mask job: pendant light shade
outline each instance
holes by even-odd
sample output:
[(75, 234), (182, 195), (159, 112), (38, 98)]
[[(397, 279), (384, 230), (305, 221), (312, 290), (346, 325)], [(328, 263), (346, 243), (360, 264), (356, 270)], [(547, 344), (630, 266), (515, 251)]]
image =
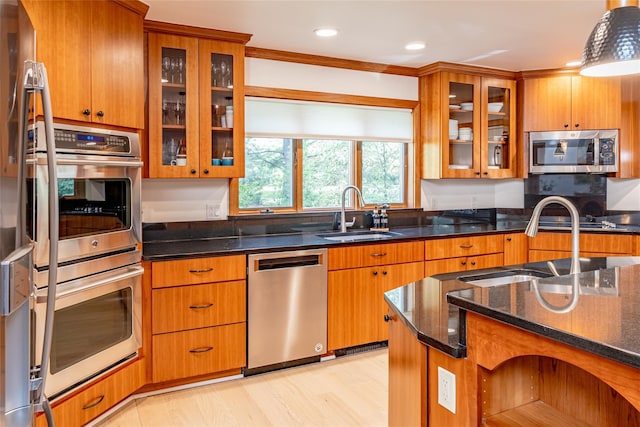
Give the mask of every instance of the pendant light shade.
[(593, 29), (584, 47), (580, 74), (586, 76), (619, 76), (640, 73), (640, 10), (637, 5), (613, 8), (607, 11)]

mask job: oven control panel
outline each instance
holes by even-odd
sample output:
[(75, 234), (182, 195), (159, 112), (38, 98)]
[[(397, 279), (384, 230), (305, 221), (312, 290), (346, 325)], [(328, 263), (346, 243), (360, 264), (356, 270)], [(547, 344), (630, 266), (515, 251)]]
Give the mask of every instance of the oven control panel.
[[(132, 157), (140, 157), (140, 148), (139, 137), (137, 133), (114, 130), (54, 123), (54, 129), (55, 151), (59, 153), (101, 155), (110, 155)], [(29, 152), (46, 152), (46, 130), (43, 122), (38, 122), (28, 130), (28, 136), (27, 147)]]
[(105, 153), (130, 153), (130, 142), (128, 137), (119, 135), (114, 135), (91, 132), (79, 132), (74, 130), (60, 129), (55, 129), (54, 131), (56, 150), (76, 150), (91, 151)]

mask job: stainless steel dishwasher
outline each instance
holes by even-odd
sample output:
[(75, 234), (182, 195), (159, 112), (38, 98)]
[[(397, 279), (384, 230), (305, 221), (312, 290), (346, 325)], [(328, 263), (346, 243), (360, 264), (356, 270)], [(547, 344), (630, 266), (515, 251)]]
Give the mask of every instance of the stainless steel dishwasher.
[(322, 249), (248, 255), (248, 366), (244, 374), (251, 374), (310, 361), (314, 358), (319, 360), (321, 354), (326, 353), (327, 341), (327, 250)]

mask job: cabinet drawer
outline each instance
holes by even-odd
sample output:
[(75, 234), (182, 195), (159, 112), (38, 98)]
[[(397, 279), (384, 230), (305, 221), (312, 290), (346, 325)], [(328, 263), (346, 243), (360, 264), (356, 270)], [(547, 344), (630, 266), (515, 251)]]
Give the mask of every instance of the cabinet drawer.
[[(589, 234), (585, 233), (580, 233), (580, 250), (581, 254), (589, 252), (596, 253), (630, 255), (633, 253), (633, 236), (629, 235), (613, 234), (608, 234), (603, 232)], [(535, 237), (529, 238), (529, 250), (571, 251), (571, 234), (560, 232), (541, 232)]]
[[(81, 426), (108, 410), (144, 385), (145, 381), (144, 360), (139, 360), (132, 363), (90, 386), (72, 397), (54, 406), (53, 411), (55, 423), (60, 426)], [(47, 424), (44, 416), (37, 416), (37, 427), (43, 427)]]
[(503, 252), (504, 246), (502, 236), (498, 235), (489, 235), (487, 236), (474, 236), (432, 240), (425, 241), (425, 256), (427, 260), (458, 257)]
[(234, 324), (152, 336), (153, 356), (153, 382), (159, 382), (201, 375), (238, 368), (238, 369), (246, 365), (246, 322)]
[(246, 263), (244, 254), (235, 256), (216, 257), (154, 262), (152, 264), (152, 287), (156, 288), (194, 284), (197, 284), (246, 279)]
[(162, 333), (242, 322), (246, 321), (246, 281), (241, 281), (226, 282), (156, 289), (152, 293), (152, 328), (153, 334)]
[(422, 242), (406, 242), (404, 243), (392, 243), (369, 245), (334, 248), (328, 249), (328, 270), (334, 270), (389, 264), (406, 263), (424, 260), (424, 247)]
[(463, 257), (443, 259), (428, 261), (425, 262), (425, 276), (432, 276), (438, 274), (460, 272), (485, 268), (497, 267), (503, 265), (503, 253), (493, 253), (495, 254), (480, 255), (468, 257)]

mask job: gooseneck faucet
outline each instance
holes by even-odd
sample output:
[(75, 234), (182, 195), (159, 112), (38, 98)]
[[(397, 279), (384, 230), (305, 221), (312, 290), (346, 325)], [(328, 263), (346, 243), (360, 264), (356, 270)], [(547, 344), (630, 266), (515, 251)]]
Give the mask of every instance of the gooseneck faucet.
[(525, 230), (525, 234), (531, 237), (535, 237), (537, 235), (539, 223), (542, 211), (548, 204), (557, 203), (567, 208), (570, 214), (571, 220), (572, 252), (570, 274), (580, 273), (580, 267), (579, 254), (580, 250), (579, 245), (579, 214), (576, 207), (566, 198), (558, 196), (550, 196), (541, 200), (535, 207), (533, 211), (532, 216)]
[[(353, 185), (349, 185), (343, 189), (341, 200), (341, 213), (340, 222), (341, 232), (344, 233), (347, 231), (347, 226), (345, 214), (345, 199), (347, 191), (350, 189), (354, 190), (356, 192), (358, 200), (360, 207), (364, 207), (365, 203), (359, 188)], [(353, 226), (355, 222), (355, 218), (354, 218), (349, 226)]]

